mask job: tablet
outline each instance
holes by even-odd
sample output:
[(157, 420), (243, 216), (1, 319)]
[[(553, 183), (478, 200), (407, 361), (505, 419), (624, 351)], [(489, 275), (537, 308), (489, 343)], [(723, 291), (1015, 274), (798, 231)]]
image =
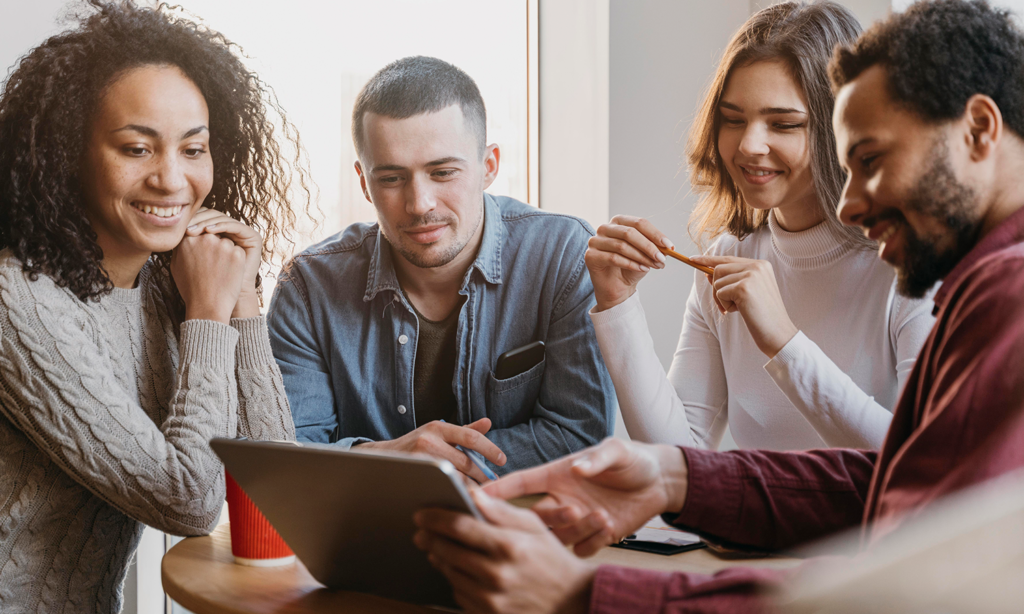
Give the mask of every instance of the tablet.
[(315, 578), (329, 588), (370, 593), (404, 601), (449, 607), (455, 606), (450, 585), (411, 541), (416, 530), (412, 517), (420, 509), (434, 507), (452, 509), (482, 518), (470, 499), (459, 474), (450, 462), (422, 456), (396, 453), (345, 451), (321, 444), (278, 443), (216, 438), (209, 443), (232, 475)]

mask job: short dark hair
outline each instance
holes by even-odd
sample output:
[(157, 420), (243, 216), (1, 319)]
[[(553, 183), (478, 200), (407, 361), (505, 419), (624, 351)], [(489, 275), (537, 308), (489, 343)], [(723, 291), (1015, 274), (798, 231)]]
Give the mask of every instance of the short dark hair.
[(436, 58), (424, 56), (411, 56), (392, 62), (376, 73), (361, 90), (354, 106), (352, 118), (352, 134), (357, 152), (362, 153), (364, 142), (362, 120), (365, 113), (369, 112), (389, 118), (402, 119), (425, 113), (436, 112), (457, 103), (461, 108), (465, 119), (478, 137), (481, 156), (486, 145), (486, 113), (483, 100), (476, 84), (470, 76), (456, 66)]
[(1000, 109), (1005, 125), (1019, 136), (1024, 136), (1024, 35), (1012, 21), (1009, 11), (992, 7), (982, 0), (937, 0), (917, 2), (904, 12), (896, 14), (870, 28), (852, 46), (837, 48), (829, 68), (833, 87), (836, 91), (875, 64), (886, 69), (889, 92), (893, 99), (928, 121), (941, 122), (962, 117), (968, 99), (975, 94), (983, 94), (992, 98)]

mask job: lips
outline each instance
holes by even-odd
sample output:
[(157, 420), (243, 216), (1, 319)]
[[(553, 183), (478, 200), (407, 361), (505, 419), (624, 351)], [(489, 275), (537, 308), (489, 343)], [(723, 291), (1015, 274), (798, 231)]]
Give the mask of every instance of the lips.
[(738, 165), (746, 182), (755, 185), (765, 185), (784, 173), (782, 171), (765, 167), (742, 165)]
[(898, 221), (889, 221), (877, 224), (871, 228), (868, 234), (869, 238), (878, 242), (879, 247), (878, 252), (880, 258), (891, 263), (895, 262), (898, 253), (902, 244), (900, 231), (904, 225)]
[(182, 219), (182, 213), (188, 206), (181, 204), (173, 204), (155, 203), (143, 201), (133, 201), (129, 203), (139, 216), (149, 224), (164, 227), (176, 225)]
[(410, 239), (417, 243), (424, 244), (429, 244), (440, 240), (448, 228), (448, 224), (442, 224), (408, 229), (403, 231)]

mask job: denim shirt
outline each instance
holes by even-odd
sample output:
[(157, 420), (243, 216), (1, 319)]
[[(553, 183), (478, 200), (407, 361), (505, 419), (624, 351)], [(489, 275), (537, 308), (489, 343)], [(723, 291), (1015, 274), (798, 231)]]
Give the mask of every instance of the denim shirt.
[[(594, 444), (613, 432), (615, 396), (588, 313), (595, 303), (592, 284), (583, 258), (592, 229), (579, 218), (543, 212), (510, 198), (484, 195), (484, 235), (477, 255), (459, 289), (464, 301), (458, 318), (456, 367), (452, 384), (461, 425), (487, 416), (493, 423), (487, 437), (507, 454), (505, 467), (489, 466), (499, 473), (537, 465)], [(356, 224), (299, 254), (283, 270), (267, 314), (271, 344), (282, 373), (299, 440), (334, 444), (345, 449), (359, 442), (395, 439), (417, 428), (413, 381), (419, 321), (400, 289), (389, 244), (375, 224)], [(545, 360), (523, 373), (499, 381), (492, 372), (500, 354), (538, 340), (545, 342)]]

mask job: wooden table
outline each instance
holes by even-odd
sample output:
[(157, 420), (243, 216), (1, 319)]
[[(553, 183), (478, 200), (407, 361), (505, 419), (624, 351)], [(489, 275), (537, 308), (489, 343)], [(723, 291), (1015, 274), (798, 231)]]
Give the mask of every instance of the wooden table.
[[(246, 567), (234, 564), (231, 553), (229, 527), (224, 523), (209, 536), (188, 538), (177, 544), (164, 556), (162, 563), (162, 584), (167, 594), (178, 603), (197, 614), (298, 614), (328, 612), (343, 614), (436, 614), (437, 610), (366, 594), (328, 590), (316, 581), (300, 562), (277, 568)], [(733, 566), (791, 567), (800, 561), (790, 558), (747, 559), (738, 561), (720, 558), (705, 549), (696, 550), (672, 556), (662, 556), (614, 548), (605, 548), (590, 560), (602, 564), (611, 564), (666, 571), (683, 571), (710, 573)]]

